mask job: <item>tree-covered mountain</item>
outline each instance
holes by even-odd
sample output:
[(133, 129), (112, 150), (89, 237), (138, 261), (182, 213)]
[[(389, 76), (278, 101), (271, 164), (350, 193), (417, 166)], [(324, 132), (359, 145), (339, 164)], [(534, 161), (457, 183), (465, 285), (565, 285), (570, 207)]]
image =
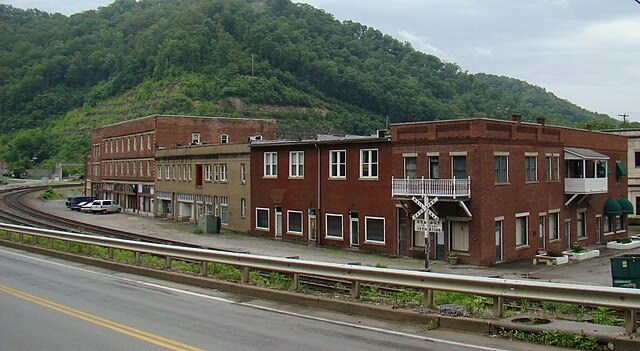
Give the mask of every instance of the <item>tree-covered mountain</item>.
[(89, 132), (94, 127), (122, 120), (153, 114), (221, 115), (276, 118), (284, 128), (310, 128), (368, 134), (389, 122), (398, 122), (478, 117), (507, 118), (510, 113), (521, 113), (527, 121), (543, 116), (552, 124), (569, 125), (598, 121), (613, 125), (607, 116), (590, 112), (526, 82), (484, 74), (469, 75), (454, 64), (420, 52), (373, 28), (350, 21), (339, 22), (330, 14), (305, 4), (295, 4), (285, 0), (118, 0), (109, 6), (69, 16), (0, 5), (0, 157), (19, 167), (31, 167), (34, 163), (81, 160), (89, 147)]

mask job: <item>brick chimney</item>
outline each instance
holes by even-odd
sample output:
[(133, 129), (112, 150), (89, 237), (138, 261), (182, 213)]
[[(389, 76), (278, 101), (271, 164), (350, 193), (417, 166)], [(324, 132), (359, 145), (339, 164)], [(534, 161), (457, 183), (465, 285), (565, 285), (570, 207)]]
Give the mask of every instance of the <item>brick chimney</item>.
[(522, 116), (519, 114), (512, 114), (512, 121), (519, 123), (521, 123), (522, 119)]
[(546, 125), (545, 124), (545, 118), (543, 117), (538, 117), (537, 119), (537, 123), (541, 125), (542, 126)]
[(593, 127), (591, 124), (587, 124), (586, 127), (586, 128), (588, 131), (592, 131)]

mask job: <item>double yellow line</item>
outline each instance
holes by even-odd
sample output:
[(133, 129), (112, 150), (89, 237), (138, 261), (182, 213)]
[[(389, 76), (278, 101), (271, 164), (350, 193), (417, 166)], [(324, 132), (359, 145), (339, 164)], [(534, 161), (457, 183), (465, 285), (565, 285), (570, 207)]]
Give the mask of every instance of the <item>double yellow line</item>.
[(0, 291), (4, 292), (19, 298), (54, 310), (77, 318), (136, 338), (171, 350), (180, 351), (204, 351), (204, 350), (153, 334), (103, 318), (78, 310), (23, 292), (0, 284)]

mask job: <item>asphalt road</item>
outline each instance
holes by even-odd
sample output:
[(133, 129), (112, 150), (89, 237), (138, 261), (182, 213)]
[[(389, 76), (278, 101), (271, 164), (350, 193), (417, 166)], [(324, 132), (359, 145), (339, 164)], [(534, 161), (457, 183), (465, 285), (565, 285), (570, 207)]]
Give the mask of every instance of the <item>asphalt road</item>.
[(442, 331), (425, 331), (423, 326), (405, 326), (378, 321), (370, 321), (324, 311), (309, 311), (294, 307), (274, 306), (272, 302), (250, 301), (243, 297), (226, 295), (222, 292), (206, 291), (177, 286), (168, 286), (148, 279), (85, 266), (0, 247), (0, 351), (25, 350), (71, 351), (80, 350), (271, 350), (438, 350), (555, 350), (543, 346), (514, 343), (501, 339)]

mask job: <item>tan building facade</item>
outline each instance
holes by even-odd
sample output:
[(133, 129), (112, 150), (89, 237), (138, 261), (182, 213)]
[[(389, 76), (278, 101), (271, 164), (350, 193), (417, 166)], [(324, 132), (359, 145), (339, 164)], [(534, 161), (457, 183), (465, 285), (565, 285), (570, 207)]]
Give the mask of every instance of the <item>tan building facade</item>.
[(156, 205), (155, 216), (194, 223), (198, 222), (199, 215), (210, 214), (220, 218), (221, 228), (239, 232), (248, 232), (250, 228), (250, 216), (248, 212), (251, 208), (250, 171), (250, 152), (248, 143), (233, 144), (201, 145), (172, 148), (158, 149), (155, 157), (156, 171), (155, 169)]

